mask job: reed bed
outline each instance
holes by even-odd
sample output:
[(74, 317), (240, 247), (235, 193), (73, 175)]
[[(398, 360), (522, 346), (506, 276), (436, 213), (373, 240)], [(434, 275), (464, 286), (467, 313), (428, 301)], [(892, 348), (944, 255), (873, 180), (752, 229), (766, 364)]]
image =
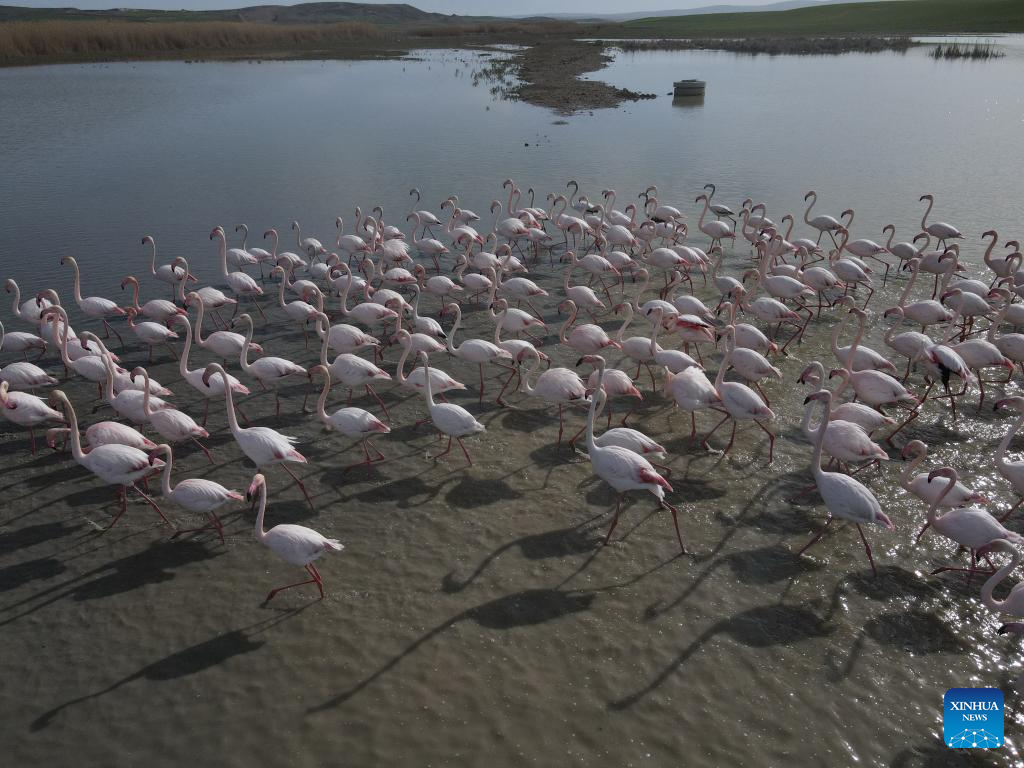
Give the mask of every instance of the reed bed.
[(854, 36), (850, 37), (769, 37), (704, 39), (662, 39), (617, 41), (610, 44), (626, 52), (686, 50), (719, 50), (752, 55), (760, 54), (777, 55), (831, 55), (858, 52), (904, 51), (917, 44), (908, 36), (879, 37), (871, 36)]
[(548, 35), (565, 36), (580, 34), (586, 31), (586, 27), (572, 22), (543, 21), (529, 22), (496, 22), (435, 25), (416, 27), (409, 31), (410, 36), (425, 38), (453, 38), (479, 36), (488, 36), (497, 37), (544, 36)]
[(260, 53), (336, 47), (347, 43), (382, 41), (388, 37), (373, 24), (355, 22), (311, 25), (281, 25), (240, 22), (160, 22), (150, 23), (122, 22), (42, 21), (38, 22), (12, 22), (0, 24), (0, 64), (34, 63), (42, 60), (115, 59), (187, 52), (207, 53), (246, 52)]
[(991, 44), (985, 43), (965, 44), (955, 43), (949, 44), (938, 44), (931, 52), (931, 57), (935, 59), (965, 59), (984, 60), (1001, 57), (1006, 54)]

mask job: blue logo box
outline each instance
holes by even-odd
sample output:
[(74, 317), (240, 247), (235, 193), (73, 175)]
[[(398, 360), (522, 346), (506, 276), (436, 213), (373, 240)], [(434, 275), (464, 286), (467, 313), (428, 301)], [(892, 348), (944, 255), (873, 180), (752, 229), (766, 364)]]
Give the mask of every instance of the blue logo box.
[(1001, 690), (994, 688), (952, 688), (944, 694), (944, 740), (947, 746), (953, 748), (996, 748), (1003, 746), (1004, 736), (1004, 696)]

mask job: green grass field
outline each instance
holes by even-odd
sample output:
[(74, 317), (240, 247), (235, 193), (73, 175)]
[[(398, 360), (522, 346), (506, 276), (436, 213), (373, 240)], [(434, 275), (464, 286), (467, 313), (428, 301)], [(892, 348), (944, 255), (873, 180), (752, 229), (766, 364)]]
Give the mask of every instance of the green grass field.
[(856, 3), (797, 9), (788, 11), (712, 14), (641, 19), (623, 24), (621, 28), (626, 35), (676, 37), (706, 37), (921, 34), (1024, 32), (1024, 0), (889, 0), (885, 2)]

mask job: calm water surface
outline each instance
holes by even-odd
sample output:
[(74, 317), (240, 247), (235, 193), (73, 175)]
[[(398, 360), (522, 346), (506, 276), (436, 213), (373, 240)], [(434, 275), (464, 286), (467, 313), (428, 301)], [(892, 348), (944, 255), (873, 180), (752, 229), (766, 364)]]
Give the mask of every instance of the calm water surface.
[[(683, 529), (694, 556), (677, 557), (669, 521), (638, 497), (624, 513), (619, 544), (598, 548), (614, 495), (591, 476), (587, 460), (555, 446), (551, 412), (524, 398), (514, 410), (477, 405), (473, 389), (461, 399), (489, 428), (469, 443), (478, 466), (427, 461), (434, 437), (410, 426), (424, 411), (420, 399), (386, 387), (395, 429), (380, 445), (391, 460), (368, 472), (340, 472), (357, 454), (297, 410), (305, 385), (285, 386), (285, 415), (276, 420), (266, 396), (243, 405), (253, 419), (300, 436), (317, 513), (272, 469), (268, 523), (303, 522), (343, 540), (347, 551), (322, 564), (330, 595), (322, 604), (295, 590), (260, 608), (261, 595), (296, 574), (251, 539), (249, 512), (228, 515), (228, 546), (205, 534), (171, 541), (140, 504), (110, 534), (98, 538), (86, 521), (105, 519), (111, 496), (82, 470), (53, 454), (28, 457), (22, 432), (9, 429), (0, 443), (4, 476), (0, 543), (2, 734), (13, 764), (292, 765), (945, 765), (1012, 764), (1017, 758), (1019, 648), (962, 580), (928, 578), (927, 572), (956, 553), (934, 536), (912, 545), (924, 511), (897, 486), (900, 461), (867, 476), (898, 529), (869, 531), (881, 573), (872, 579), (854, 530), (843, 529), (799, 561), (793, 554), (825, 517), (821, 504), (789, 502), (806, 483), (809, 448), (797, 430), (804, 392), (793, 383), (806, 360), (829, 358), (828, 335), (838, 315), (827, 313), (783, 367), (786, 381), (769, 387), (780, 437), (770, 470), (762, 433), (745, 429), (728, 459), (689, 447), (687, 421), (648, 393), (638, 423), (669, 448)], [(0, 145), (5, 148), (0, 198), (0, 265), (29, 292), (53, 285), (70, 301), (70, 277), (58, 257), (72, 252), (83, 266), (84, 293), (117, 297), (120, 277), (147, 267), (140, 236), (154, 234), (164, 262), (184, 254), (201, 280), (218, 283), (212, 225), (287, 228), (294, 217), (308, 233), (332, 241), (334, 217), (383, 203), (390, 222), (402, 225), (414, 184), (432, 209), (451, 191), (482, 215), (508, 175), (544, 195), (574, 176), (593, 197), (609, 185), (619, 190), (619, 208), (651, 182), (696, 220), (692, 199), (709, 180), (726, 203), (763, 198), (776, 221), (816, 188), (823, 214), (856, 208), (854, 236), (876, 238), (889, 221), (908, 240), (920, 224), (919, 194), (936, 194), (936, 215), (967, 232), (964, 259), (980, 275), (979, 234), (994, 227), (1004, 239), (1021, 237), (1019, 135), (1024, 124), (1024, 42), (1001, 38), (1009, 55), (993, 62), (932, 61), (924, 52), (774, 59), (699, 52), (624, 55), (598, 76), (617, 85), (664, 94), (682, 76), (709, 81), (702, 105), (673, 106), (670, 96), (570, 118), (563, 126), (545, 109), (496, 100), (470, 76), (485, 61), (468, 52), (424, 52), (418, 61), (97, 65), (0, 70)], [(931, 403), (911, 434), (936, 446), (934, 462), (951, 462), (1003, 509), (1016, 500), (991, 468), (991, 453), (1010, 420), (969, 408), (955, 422), (944, 405)], [(1007, 747), (994, 753), (951, 753), (940, 744), (942, 695), (948, 687), (999, 685), (1008, 692)], [(207, 476), (243, 491), (252, 473), (212, 408), (216, 468), (186, 449), (178, 476)], [(312, 364), (297, 332), (279, 321), (257, 331), (268, 351)], [(168, 360), (152, 368), (193, 414), (201, 408)], [(897, 280), (872, 303), (871, 345), (883, 350), (877, 316), (904, 285)], [(66, 386), (84, 419), (92, 421), (89, 387)], [(544, 266), (533, 277), (555, 295), (561, 279)], [(476, 371), (439, 357), (439, 363), (470, 384)], [(748, 264), (742, 248), (726, 259), (734, 275)], [(489, 335), (490, 321), (475, 312), (468, 326)], [(548, 346), (557, 362), (571, 366), (575, 358)], [(137, 349), (123, 355), (129, 365), (146, 359)], [(164, 295), (148, 282), (145, 297)]]

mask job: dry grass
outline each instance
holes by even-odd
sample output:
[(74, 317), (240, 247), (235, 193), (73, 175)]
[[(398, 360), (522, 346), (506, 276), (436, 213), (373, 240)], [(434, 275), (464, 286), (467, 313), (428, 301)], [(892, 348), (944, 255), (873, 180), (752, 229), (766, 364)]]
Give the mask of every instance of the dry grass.
[(616, 41), (608, 43), (626, 52), (680, 50), (723, 50), (741, 54), (796, 55), (832, 55), (853, 52), (905, 51), (915, 44), (909, 36), (882, 37), (866, 36), (844, 37), (782, 37), (768, 38), (760, 37), (725, 39), (676, 39)]
[(42, 60), (117, 59), (186, 52), (211, 53), (238, 51), (267, 52), (337, 47), (344, 44), (359, 41), (381, 41), (387, 37), (379, 28), (367, 23), (348, 23), (305, 25), (280, 25), (238, 22), (165, 22), (149, 23), (119, 22), (40, 21), (0, 23), (0, 64), (30, 63)]

